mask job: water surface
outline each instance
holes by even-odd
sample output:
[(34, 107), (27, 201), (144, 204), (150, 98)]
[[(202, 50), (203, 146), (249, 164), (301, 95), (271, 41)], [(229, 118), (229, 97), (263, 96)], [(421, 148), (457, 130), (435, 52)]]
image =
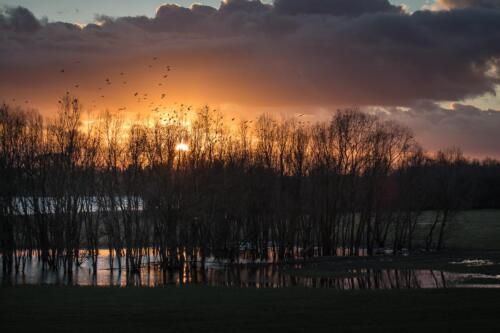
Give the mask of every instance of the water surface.
[[(214, 261), (208, 261), (205, 266), (187, 264), (181, 269), (169, 270), (165, 272), (153, 265), (144, 267), (139, 273), (127, 274), (125, 270), (118, 270), (116, 264), (110, 269), (108, 255), (101, 255), (98, 259), (98, 270), (94, 275), (90, 262), (84, 262), (80, 267), (76, 267), (71, 275), (67, 274), (61, 269), (57, 271), (42, 268), (40, 262), (35, 258), (27, 261), (24, 273), (12, 273), (4, 276), (0, 271), (0, 277), (3, 285), (68, 285), (91, 286), (139, 286), (156, 287), (170, 285), (182, 286), (187, 285), (196, 285), (263, 288), (301, 287), (318, 288), (332, 288), (345, 290), (368, 289), (415, 289), (422, 288), (483, 287), (500, 287), (499, 277), (480, 274), (458, 273), (425, 269), (355, 269), (324, 276), (317, 274), (308, 275), (300, 270), (301, 265), (245, 264), (226, 264)], [(479, 284), (467, 284), (467, 280), (480, 279), (487, 282)]]

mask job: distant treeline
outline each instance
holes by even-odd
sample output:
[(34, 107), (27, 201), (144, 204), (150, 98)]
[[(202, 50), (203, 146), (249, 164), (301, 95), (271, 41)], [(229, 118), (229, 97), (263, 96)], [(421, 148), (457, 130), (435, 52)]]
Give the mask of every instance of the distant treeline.
[[(23, 270), (25, 262), (33, 256), (52, 269), (63, 268), (69, 272), (85, 258), (91, 258), (96, 270), (98, 250), (107, 247), (112, 255), (124, 262), (128, 271), (136, 271), (153, 260), (162, 269), (177, 267), (187, 262), (204, 263), (208, 257), (234, 262), (240, 260), (243, 251), (249, 260), (279, 260), (317, 256), (374, 254), (381, 249), (391, 248), (396, 253), (421, 249), (432, 250), (444, 248), (447, 230), (457, 211), (472, 208), (498, 208), (500, 204), (500, 163), (494, 160), (472, 161), (465, 159), (458, 149), (447, 149), (431, 155), (424, 153), (407, 128), (355, 110), (340, 110), (333, 114), (330, 121), (310, 124), (299, 117), (279, 120), (265, 113), (252, 121), (225, 120), (222, 114), (207, 107), (197, 111), (190, 119), (183, 107), (152, 121), (127, 123), (117, 115), (105, 112), (91, 121), (82, 122), (82, 107), (78, 99), (65, 95), (59, 102), (59, 111), (53, 120), (44, 120), (38, 113), (2, 105), (0, 109), (0, 246), (4, 270)], [(433, 210), (432, 218), (425, 223), (420, 223), (425, 210)]]

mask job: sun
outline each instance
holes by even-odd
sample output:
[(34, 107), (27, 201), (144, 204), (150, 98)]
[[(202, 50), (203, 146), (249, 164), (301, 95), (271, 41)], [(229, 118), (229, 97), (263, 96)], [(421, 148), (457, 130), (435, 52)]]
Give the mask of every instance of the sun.
[(186, 152), (189, 151), (189, 146), (187, 144), (183, 143), (180, 143), (176, 145), (175, 150), (178, 151)]

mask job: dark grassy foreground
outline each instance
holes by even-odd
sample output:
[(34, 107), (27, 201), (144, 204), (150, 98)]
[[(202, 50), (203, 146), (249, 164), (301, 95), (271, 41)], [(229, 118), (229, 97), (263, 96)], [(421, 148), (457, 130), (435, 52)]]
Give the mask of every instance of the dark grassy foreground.
[(166, 332), (340, 332), (500, 332), (500, 290), (443, 289), (439, 290), (378, 291), (356, 291), (342, 292), (333, 290), (292, 288), (275, 290), (269, 289), (240, 289), (197, 287), (179, 288), (172, 287), (155, 289), (131, 288), (22, 287), (0, 288), (0, 318), (1, 332), (34, 332), (57, 331), (86, 332), (142, 332), (147, 331)]

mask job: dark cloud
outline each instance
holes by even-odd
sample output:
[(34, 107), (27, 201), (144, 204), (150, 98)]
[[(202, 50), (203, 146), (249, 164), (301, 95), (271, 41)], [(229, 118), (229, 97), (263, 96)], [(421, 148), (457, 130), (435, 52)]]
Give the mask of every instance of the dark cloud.
[[(77, 58), (94, 66), (93, 70), (99, 72), (109, 67), (109, 61), (132, 67), (143, 59), (161, 56), (176, 66), (178, 75), (176, 83), (179, 91), (189, 90), (194, 99), (215, 103), (234, 103), (273, 106), (310, 105), (409, 105), (419, 100), (456, 101), (493, 92), (500, 79), (498, 68), (500, 56), (500, 11), (476, 8), (435, 12), (421, 10), (409, 15), (384, 0), (317, 1), (313, 0), (280, 0), (273, 6), (263, 4), (259, 1), (231, 0), (223, 3), (219, 9), (198, 5), (187, 8), (167, 4), (159, 8), (155, 17), (97, 17), (99, 22), (82, 28), (75, 25), (39, 21), (26, 9), (7, 10), (0, 17), (2, 33), (0, 68), (4, 74), (0, 79), (0, 86), (8, 87), (28, 76), (33, 85), (42, 85), (43, 77), (33, 72), (33, 68), (61, 67)], [(86, 68), (81, 70), (85, 76), (92, 68)]]
[(397, 13), (402, 11), (401, 7), (390, 4), (388, 0), (276, 0), (274, 3), (275, 10), (279, 13), (284, 14), (296, 15), (301, 14), (316, 14), (327, 15), (350, 16), (355, 16), (363, 14), (386, 12)]
[(224, 2), (222, 2), (219, 11), (223, 13), (239, 12), (254, 13), (262, 13), (270, 11), (273, 8), (269, 5), (264, 4), (259, 1), (237, 0), (227, 0)]
[(199, 23), (205, 19), (215, 14), (217, 10), (210, 6), (194, 5), (190, 8), (181, 7), (176, 5), (168, 4), (159, 7), (154, 18), (149, 18), (145, 16), (125, 17), (114, 18), (107, 16), (97, 16), (96, 20), (101, 23), (102, 30), (110, 29), (115, 30), (121, 27), (124, 28), (128, 25), (141, 29), (153, 32), (176, 31), (194, 31), (199, 30)]
[(459, 147), (468, 155), (480, 157), (488, 156), (500, 158), (500, 110), (482, 110), (476, 107), (459, 103), (453, 103), (448, 107), (441, 106), (431, 101), (422, 101), (414, 103), (409, 109), (395, 108), (374, 109), (369, 110), (389, 119), (395, 120), (406, 125), (412, 129), (420, 143), (427, 149), (434, 151), (446, 147)]
[(500, 9), (500, 0), (438, 0), (438, 4), (447, 9), (466, 8), (474, 7), (481, 8), (496, 9)]
[(41, 24), (36, 18), (28, 9), (21, 7), (8, 7), (3, 10), (4, 11), (0, 10), (0, 30), (10, 30), (16, 32), (27, 33), (34, 32), (41, 28)]

